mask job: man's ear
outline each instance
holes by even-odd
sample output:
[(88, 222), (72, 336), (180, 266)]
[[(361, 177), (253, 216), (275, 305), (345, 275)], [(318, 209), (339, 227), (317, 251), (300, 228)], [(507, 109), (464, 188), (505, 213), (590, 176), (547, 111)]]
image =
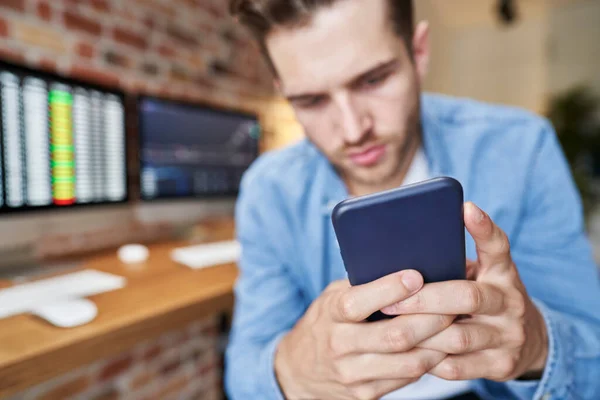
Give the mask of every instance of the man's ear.
[(430, 34), (429, 23), (426, 21), (422, 21), (417, 24), (413, 38), (413, 56), (417, 72), (422, 82), (428, 73), (430, 56), (430, 40), (429, 38)]

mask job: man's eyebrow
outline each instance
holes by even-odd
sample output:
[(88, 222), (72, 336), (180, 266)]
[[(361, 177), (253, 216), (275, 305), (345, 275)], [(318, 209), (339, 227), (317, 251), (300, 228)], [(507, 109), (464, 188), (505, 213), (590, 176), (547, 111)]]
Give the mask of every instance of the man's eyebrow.
[(377, 75), (378, 73), (385, 72), (388, 70), (392, 70), (397, 68), (400, 63), (398, 59), (394, 58), (394, 59), (380, 63), (367, 71), (360, 74), (355, 78), (350, 81), (350, 85), (356, 84), (369, 77), (373, 75)]
[[(349, 81), (346, 85), (353, 85), (370, 76), (378, 73), (383, 72), (389, 69), (395, 69), (399, 64), (399, 60), (395, 58), (394, 59), (380, 63), (366, 71), (359, 74), (358, 76), (351, 79)], [(308, 100), (312, 99), (316, 97), (323, 96), (323, 93), (312, 93), (307, 93), (293, 94), (286, 96), (287, 100), (291, 102), (297, 101)]]
[(290, 102), (300, 102), (304, 100), (310, 100), (316, 97), (323, 96), (323, 94), (321, 93), (306, 93), (302, 94), (299, 94), (286, 96), (287, 100)]

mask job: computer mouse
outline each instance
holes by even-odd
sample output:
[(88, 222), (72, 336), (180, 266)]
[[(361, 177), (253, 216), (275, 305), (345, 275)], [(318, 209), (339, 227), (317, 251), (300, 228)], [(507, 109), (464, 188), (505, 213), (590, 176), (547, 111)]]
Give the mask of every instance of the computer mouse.
[(124, 263), (129, 264), (139, 263), (143, 262), (147, 260), (149, 255), (149, 251), (147, 247), (143, 245), (139, 244), (127, 244), (122, 246), (118, 249), (117, 254), (118, 258)]
[(31, 313), (58, 327), (65, 328), (71, 328), (83, 325), (92, 321), (98, 315), (98, 310), (96, 306), (91, 300), (83, 299), (72, 299), (55, 301), (35, 308)]

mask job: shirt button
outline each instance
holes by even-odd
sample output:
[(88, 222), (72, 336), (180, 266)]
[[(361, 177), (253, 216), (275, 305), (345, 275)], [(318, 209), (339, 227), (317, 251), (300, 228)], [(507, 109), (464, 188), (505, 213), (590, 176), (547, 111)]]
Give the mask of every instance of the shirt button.
[(540, 400), (550, 400), (551, 397), (549, 393), (547, 393), (543, 395)]

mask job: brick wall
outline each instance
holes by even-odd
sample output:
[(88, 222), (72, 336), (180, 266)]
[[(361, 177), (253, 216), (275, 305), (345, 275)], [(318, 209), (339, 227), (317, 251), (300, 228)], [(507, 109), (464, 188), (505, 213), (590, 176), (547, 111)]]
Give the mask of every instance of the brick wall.
[(223, 396), (222, 386), (221, 357), (219, 353), (219, 340), (216, 317), (197, 321), (178, 331), (170, 332), (156, 339), (139, 344), (128, 352), (99, 361), (34, 387), (7, 400), (55, 400), (74, 399), (97, 400), (129, 399), (152, 400), (187, 399), (218, 400)]
[(264, 63), (259, 62), (259, 52), (245, 31), (227, 15), (227, 0), (0, 0), (0, 57), (86, 80), (123, 88), (132, 92), (140, 92), (184, 99), (207, 101), (231, 107), (255, 109), (273, 98), (270, 74)]

